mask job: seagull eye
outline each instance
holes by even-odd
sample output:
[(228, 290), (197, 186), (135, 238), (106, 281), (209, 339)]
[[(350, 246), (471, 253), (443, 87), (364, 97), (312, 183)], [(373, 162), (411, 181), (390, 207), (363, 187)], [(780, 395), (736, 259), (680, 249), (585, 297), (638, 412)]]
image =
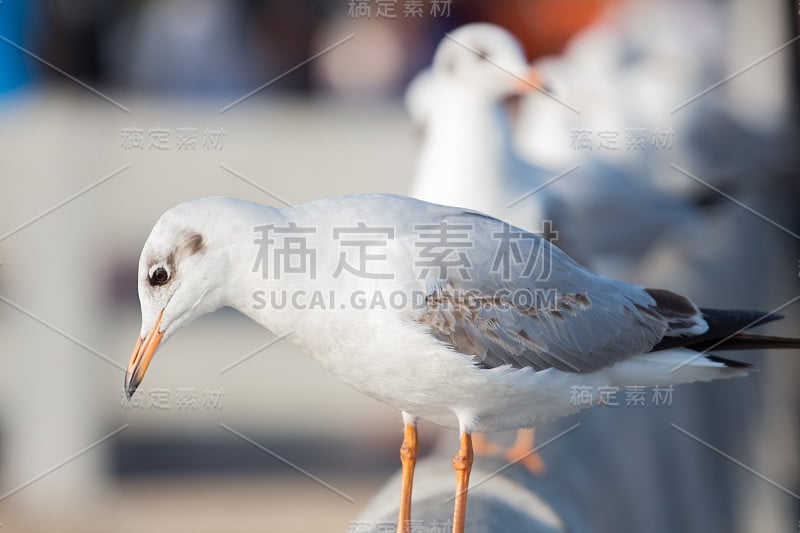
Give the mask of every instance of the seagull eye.
[(156, 286), (165, 284), (169, 279), (169, 274), (166, 269), (162, 267), (158, 267), (150, 274), (149, 281), (151, 285)]

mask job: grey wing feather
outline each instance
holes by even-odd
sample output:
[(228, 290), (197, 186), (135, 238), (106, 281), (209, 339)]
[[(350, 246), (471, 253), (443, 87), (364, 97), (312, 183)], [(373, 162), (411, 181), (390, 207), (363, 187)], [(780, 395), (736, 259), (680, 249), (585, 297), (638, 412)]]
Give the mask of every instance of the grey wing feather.
[[(507, 259), (531, 258), (544, 264), (532, 269), (523, 261), (502, 265), (496, 259), (503, 252), (501, 240), (491, 237), (502, 232), (505, 224), (490, 217), (466, 212), (444, 217), (446, 223), (469, 223), (475, 226), (473, 245), (468, 254), (472, 276), (464, 277), (455, 269), (449, 271), (446, 279), (434, 281), (419, 321), (429, 326), (434, 336), (488, 368), (509, 365), (517, 368), (532, 367), (537, 370), (555, 368), (563, 371), (583, 373), (595, 371), (625, 359), (648, 352), (666, 336), (671, 335), (673, 323), (683, 329), (690, 325), (704, 327), (703, 319), (696, 307), (686, 298), (674, 294), (676, 304), (662, 309), (649, 290), (592, 274), (545, 240), (530, 234), (521, 237)], [(673, 294), (661, 291), (658, 300), (665, 301), (664, 294)]]

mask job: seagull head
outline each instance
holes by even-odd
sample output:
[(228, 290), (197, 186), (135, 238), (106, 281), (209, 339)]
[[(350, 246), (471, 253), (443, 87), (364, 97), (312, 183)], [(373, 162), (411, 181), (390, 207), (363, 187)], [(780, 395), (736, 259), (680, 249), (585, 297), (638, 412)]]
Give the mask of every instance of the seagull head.
[(511, 96), (528, 92), (541, 87), (541, 81), (536, 72), (529, 67), (523, 50), (518, 40), (506, 30), (496, 25), (485, 23), (475, 23), (462, 26), (445, 36), (437, 48), (433, 62), (433, 71), (439, 80), (466, 87), (491, 99), (498, 100)]
[(215, 205), (226, 199), (206, 199), (182, 204), (164, 213), (154, 226), (143, 247), (138, 268), (138, 288), (142, 317), (142, 325), (125, 375), (125, 389), (127, 396), (131, 397), (141, 382), (157, 348), (179, 329), (199, 317), (223, 306), (225, 293), (224, 273), (228, 259), (227, 249), (229, 244), (219, 230), (220, 213)]

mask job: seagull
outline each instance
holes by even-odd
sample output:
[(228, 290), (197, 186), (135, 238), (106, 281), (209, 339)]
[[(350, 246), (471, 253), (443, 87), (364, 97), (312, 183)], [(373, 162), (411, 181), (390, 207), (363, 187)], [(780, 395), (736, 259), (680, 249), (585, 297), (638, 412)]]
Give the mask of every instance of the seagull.
[[(627, 266), (652, 247), (674, 226), (697, 222), (698, 214), (694, 202), (656, 186), (650, 178), (652, 171), (644, 166), (614, 165), (592, 153), (571, 148), (570, 131), (562, 128), (583, 116), (568, 109), (573, 106), (549, 89), (554, 81), (570, 95), (577, 83), (558, 74), (565, 66), (558, 60), (529, 65), (519, 40), (503, 27), (486, 23), (467, 24), (446, 35), (437, 46), (431, 67), (420, 72), (406, 90), (406, 106), (415, 124), (424, 126), (424, 137), (409, 195), (422, 200), (477, 210), (507, 221), (516, 226), (557, 239), (557, 244), (580, 262), (610, 273), (620, 264)], [(572, 155), (572, 166), (555, 170), (520, 151), (524, 145), (539, 144), (545, 151), (553, 143), (564, 145)], [(508, 97), (521, 97), (526, 116), (521, 126), (526, 135), (515, 134), (507, 103)], [(619, 126), (618, 121), (609, 119), (603, 128)], [(547, 111), (557, 110), (559, 127)], [(616, 140), (624, 149), (624, 137)]]
[(557, 228), (569, 217), (569, 211), (551, 191), (540, 187), (556, 174), (522, 159), (517, 153), (513, 139), (513, 130), (506, 100), (542, 88), (537, 72), (528, 67), (520, 42), (500, 26), (486, 23), (475, 23), (462, 26), (446, 36), (437, 47), (431, 67), (420, 71), (407, 88), (405, 98), (406, 107), (415, 125), (425, 132), (410, 195), (421, 200), (474, 209), (502, 218), (519, 227), (548, 234), (553, 230), (543, 222), (552, 221)]
[(397, 532), (410, 532), (412, 476), (418, 453), (417, 422), (422, 419), (459, 430), (459, 448), (452, 461), (457, 478), (452, 531), (463, 533), (470, 473), (473, 460), (472, 433), (517, 429), (579, 411), (586, 404), (570, 401), (573, 387), (669, 385), (747, 375), (751, 365), (707, 353), (710, 349), (799, 348), (800, 340), (748, 334), (745, 329), (778, 317), (757, 312), (702, 309), (685, 297), (666, 290), (640, 287), (591, 273), (543, 238), (483, 213), (429, 203), (400, 195), (360, 194), (319, 200), (289, 208), (277, 208), (236, 199), (217, 197), (189, 201), (166, 211), (155, 224), (144, 245), (137, 270), (142, 324), (126, 373), (124, 387), (129, 398), (138, 388), (158, 348), (194, 319), (224, 306), (236, 309), (273, 332), (306, 349), (321, 365), (346, 384), (401, 411), (405, 431), (401, 448), (402, 486)]
[[(434, 55), (433, 65), (418, 72), (405, 91), (405, 106), (417, 130), (423, 134), (423, 145), (409, 195), (422, 200), (474, 209), (503, 219), (517, 226), (537, 232), (549, 240), (555, 240), (572, 255), (582, 260), (588, 259), (574, 246), (570, 211), (557, 195), (543, 186), (547, 179), (558, 179), (555, 174), (521, 158), (514, 145), (512, 124), (508, 103), (536, 89), (544, 91), (537, 71), (528, 67), (520, 42), (503, 28), (486, 22), (463, 25), (441, 40)], [(475, 453), (513, 459), (521, 455), (532, 472), (543, 473), (545, 465), (538, 454), (526, 454), (534, 445), (533, 429), (520, 430), (515, 443), (506, 449), (492, 443), (482, 434), (474, 434)]]
[[(653, 161), (654, 156), (664, 156), (685, 147), (687, 120), (693, 113), (675, 114), (675, 106), (726, 75), (717, 71), (724, 62), (725, 39), (719, 21), (724, 15), (720, 7), (702, 0), (667, 1), (618, 3), (606, 10), (599, 19), (573, 37), (560, 54), (537, 59), (532, 66), (562, 99), (580, 110), (579, 114), (536, 93), (525, 99), (517, 138), (521, 151), (526, 158), (556, 164), (574, 159), (574, 149), (562, 139), (570, 139), (570, 130), (587, 129), (595, 132), (638, 127), (650, 132), (669, 125), (677, 131), (676, 150), (626, 150), (624, 144), (617, 150), (594, 150), (593, 156), (639, 168), (650, 166), (650, 175), (658, 165), (668, 167), (669, 159)], [(685, 192), (668, 182), (659, 182), (659, 186), (676, 193)]]
[[(564, 59), (528, 65), (521, 43), (508, 30), (494, 24), (476, 23), (462, 26), (440, 40), (430, 67), (419, 71), (405, 91), (405, 106), (416, 127), (424, 133), (416, 172), (409, 194), (418, 199), (481, 211), (548, 238), (581, 263), (608, 273), (636, 271), (635, 261), (671, 227), (696, 222), (694, 207), (681, 199), (670, 197), (639, 177), (592, 156), (579, 153), (578, 164), (560, 173), (540, 164), (519, 149), (534, 143), (544, 152), (556, 153), (551, 144), (565, 146), (575, 160), (576, 151), (570, 148), (570, 131), (560, 134), (574, 114), (569, 104), (550, 92), (551, 81), (559, 82), (560, 95), (567, 80), (569, 101), (575, 96), (576, 79), (563, 79)], [(503, 455), (510, 459), (524, 454), (532, 472), (542, 473), (545, 465), (538, 455), (519, 453), (534, 448), (532, 430), (524, 430), (510, 448), (503, 450), (479, 434), (474, 437), (476, 452), (485, 455)], [(528, 135), (515, 134), (507, 102), (511, 98), (522, 98), (522, 108), (527, 110), (527, 119), (516, 127)], [(592, 72), (606, 73), (597, 67)], [(519, 145), (520, 138), (529, 142)]]

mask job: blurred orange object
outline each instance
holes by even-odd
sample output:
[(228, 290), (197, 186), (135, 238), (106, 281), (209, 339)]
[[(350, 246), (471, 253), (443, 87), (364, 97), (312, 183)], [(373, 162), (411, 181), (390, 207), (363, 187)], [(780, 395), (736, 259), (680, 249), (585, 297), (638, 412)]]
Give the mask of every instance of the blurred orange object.
[(490, 3), (483, 3), (479, 9), (482, 20), (498, 24), (508, 29), (521, 40), (530, 61), (545, 55), (560, 53), (571, 37), (597, 20), (606, 9), (622, 0), (496, 0)]

